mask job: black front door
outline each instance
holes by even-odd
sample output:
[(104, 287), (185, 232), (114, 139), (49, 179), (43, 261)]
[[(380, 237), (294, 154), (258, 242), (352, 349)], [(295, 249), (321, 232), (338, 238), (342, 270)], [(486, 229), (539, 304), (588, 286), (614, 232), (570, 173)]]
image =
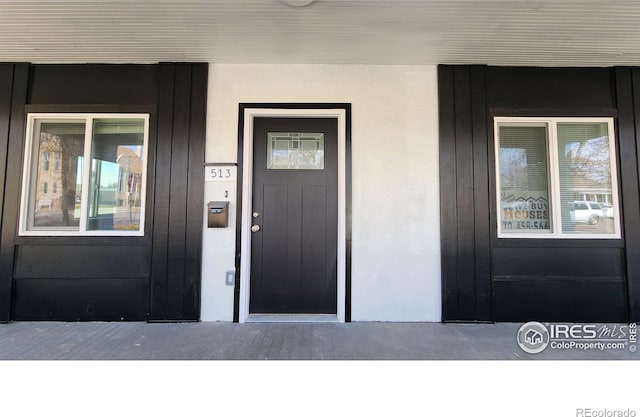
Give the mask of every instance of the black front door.
[(337, 124), (336, 118), (255, 118), (254, 122), (253, 153), (253, 205), (251, 243), (250, 300), (249, 313), (254, 314), (280, 313), (289, 314), (337, 314), (337, 235), (338, 207)]

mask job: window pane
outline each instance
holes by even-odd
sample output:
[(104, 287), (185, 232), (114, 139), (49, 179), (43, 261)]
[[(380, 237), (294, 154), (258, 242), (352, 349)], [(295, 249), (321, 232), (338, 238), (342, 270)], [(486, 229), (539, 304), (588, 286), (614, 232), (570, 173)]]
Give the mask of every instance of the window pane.
[(309, 169), (320, 170), (324, 169), (324, 133), (302, 133), (270, 132), (267, 136), (267, 169)]
[(551, 231), (548, 177), (547, 150), (547, 131), (546, 126), (499, 126), (500, 215), (501, 229), (502, 233), (547, 233)]
[(91, 157), (91, 168), (88, 225), (88, 230), (130, 230), (135, 231), (140, 229), (140, 219), (141, 207), (143, 171), (144, 139), (144, 121), (140, 119), (94, 119), (93, 134)]
[[(68, 229), (77, 230), (79, 226), (80, 208), (80, 196), (82, 185), (82, 158), (84, 146), (85, 122), (44, 122), (36, 125), (34, 143), (35, 160), (33, 176), (36, 180), (32, 182), (32, 194), (30, 212), (30, 228), (47, 227), (66, 230)], [(51, 155), (59, 155), (59, 170), (49, 170)], [(55, 184), (50, 191), (49, 184)], [(56, 193), (59, 186), (61, 193)]]
[(611, 173), (611, 158), (607, 123), (558, 123), (558, 149), (562, 231), (566, 233), (587, 234), (614, 234), (613, 199)]

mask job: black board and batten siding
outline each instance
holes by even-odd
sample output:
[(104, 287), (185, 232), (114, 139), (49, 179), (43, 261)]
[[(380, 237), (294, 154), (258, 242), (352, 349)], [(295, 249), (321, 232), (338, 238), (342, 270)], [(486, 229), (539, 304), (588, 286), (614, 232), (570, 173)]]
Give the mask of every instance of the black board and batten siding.
[[(523, 321), (620, 322), (640, 320), (640, 194), (638, 166), (640, 159), (640, 68), (527, 68), (472, 66), (440, 66), (438, 71), (440, 127), (441, 247), (442, 253), (443, 321)], [(615, 121), (622, 228), (622, 239), (605, 240), (589, 239), (497, 239), (493, 116), (614, 117)]]
[[(200, 268), (204, 179), (203, 174), (208, 64), (167, 63), (154, 65), (54, 65), (0, 64), (0, 172), (7, 177), (3, 180), (0, 255), (0, 321), (19, 320), (149, 320), (153, 321), (198, 320), (200, 313)], [(18, 236), (17, 232), (26, 116), (27, 112), (95, 112), (150, 113), (150, 124), (146, 191), (145, 234), (141, 237), (94, 236), (90, 237), (62, 237)]]

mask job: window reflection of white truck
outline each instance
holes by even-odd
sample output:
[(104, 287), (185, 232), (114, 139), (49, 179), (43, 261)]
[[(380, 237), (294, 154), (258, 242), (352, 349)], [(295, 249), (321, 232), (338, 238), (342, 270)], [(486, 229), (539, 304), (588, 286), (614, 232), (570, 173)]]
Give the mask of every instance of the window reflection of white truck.
[(602, 208), (603, 217), (606, 218), (613, 218), (613, 206), (609, 204), (605, 203), (600, 203), (600, 205)]
[(606, 204), (601, 204), (591, 201), (574, 201), (569, 203), (569, 210), (571, 221), (575, 223), (585, 223), (591, 225), (597, 225), (601, 218), (613, 218), (613, 207)]

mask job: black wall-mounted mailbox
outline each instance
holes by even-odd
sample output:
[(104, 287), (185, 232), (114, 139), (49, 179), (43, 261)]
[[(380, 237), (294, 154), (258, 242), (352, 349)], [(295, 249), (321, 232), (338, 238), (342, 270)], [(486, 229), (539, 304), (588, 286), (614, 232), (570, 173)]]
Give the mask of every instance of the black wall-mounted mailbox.
[(207, 208), (208, 228), (224, 228), (228, 227), (228, 212), (229, 202), (213, 201), (207, 203)]

